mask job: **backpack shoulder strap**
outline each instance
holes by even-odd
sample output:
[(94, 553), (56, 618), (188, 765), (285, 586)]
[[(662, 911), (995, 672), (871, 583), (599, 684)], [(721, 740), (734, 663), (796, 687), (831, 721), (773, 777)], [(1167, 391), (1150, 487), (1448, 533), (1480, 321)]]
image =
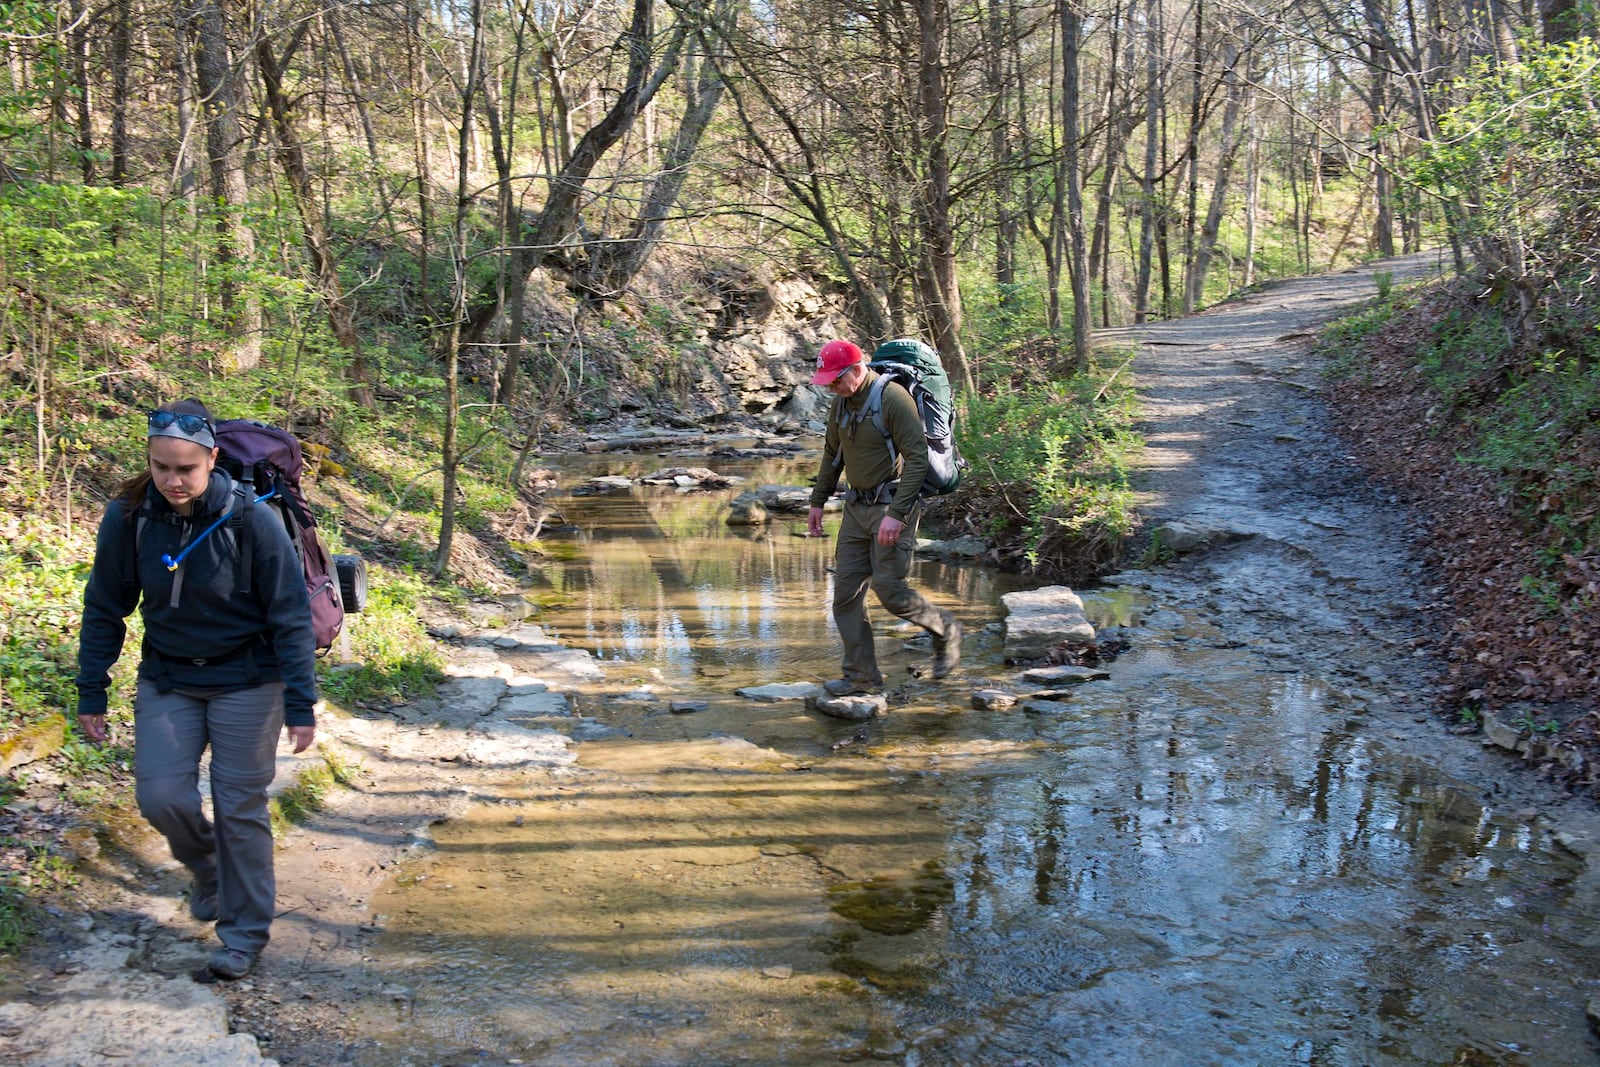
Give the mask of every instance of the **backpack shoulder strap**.
[(887, 427), (886, 420), (883, 410), (883, 393), (892, 379), (888, 373), (880, 373), (870, 388), (869, 393), (862, 410), (863, 417), (869, 417), (887, 445), (892, 462), (898, 459), (893, 439)]

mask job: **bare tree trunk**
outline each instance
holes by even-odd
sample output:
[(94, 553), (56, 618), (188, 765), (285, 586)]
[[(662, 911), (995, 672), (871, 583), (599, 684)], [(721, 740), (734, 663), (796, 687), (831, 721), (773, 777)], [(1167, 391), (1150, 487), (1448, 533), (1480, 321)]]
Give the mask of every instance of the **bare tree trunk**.
[(1018, 230), (1014, 200), (1015, 175), (1011, 133), (1008, 127), (1010, 97), (1005, 65), (1012, 52), (1006, 43), (1015, 36), (1009, 30), (1014, 25), (1013, 10), (1002, 0), (987, 0), (987, 40), (984, 78), (996, 108), (989, 139), (995, 168), (993, 190), (995, 207), (994, 278), (1002, 320), (1009, 325), (1021, 309), (1015, 286)]
[(1162, 85), (1160, 0), (1145, 0), (1146, 75), (1145, 80), (1145, 145), (1143, 170), (1140, 176), (1141, 195), (1139, 248), (1134, 297), (1134, 322), (1146, 323), (1151, 316), (1150, 302), (1152, 261), (1156, 234), (1158, 142), (1161, 132), (1159, 113), (1162, 97)]
[(950, 215), (951, 176), (948, 140), (948, 107), (943, 50), (944, 14), (941, 0), (917, 0), (917, 15), (920, 53), (918, 93), (924, 141), (926, 171), (918, 189), (917, 205), (927, 264), (927, 283), (920, 300), (929, 332), (952, 381), (970, 390), (974, 387), (960, 335), (963, 315), (954, 236)]
[[(653, 0), (634, 0), (632, 21), (622, 40), (629, 54), (628, 71), (620, 93), (610, 109), (581, 139), (566, 167), (552, 178), (549, 194), (536, 223), (521, 234), (519, 251), (512, 268), (526, 275), (544, 263), (570, 271), (570, 266), (557, 252), (577, 228), (579, 199), (599, 159), (631, 128), (642, 107), (654, 96), (667, 76), (676, 68), (685, 33), (685, 24), (680, 23), (663, 52), (661, 63), (652, 76), (650, 69), (653, 14)], [(469, 343), (480, 342), (498, 313), (493, 292), (481, 295), (469, 309), (464, 338)]]
[(1199, 154), (1199, 132), (1203, 117), (1203, 77), (1205, 14), (1204, 0), (1195, 0), (1195, 21), (1191, 75), (1191, 91), (1190, 112), (1186, 144), (1186, 207), (1183, 238), (1184, 292), (1183, 314), (1189, 314), (1195, 310), (1190, 298), (1193, 288), (1190, 278), (1195, 264), (1195, 243), (1198, 220)]
[(113, 0), (113, 18), (111, 60), (112, 64), (112, 90), (110, 142), (111, 162), (110, 178), (113, 185), (120, 187), (128, 182), (129, 145), (127, 118), (129, 91), (129, 71), (132, 30), (132, 0)]
[(418, 271), (418, 309), (421, 319), (425, 321), (432, 319), (430, 267), (432, 244), (432, 207), (433, 185), (428, 134), (427, 95), (429, 91), (427, 61), (422, 35), (425, 24), (420, 0), (408, 0), (407, 17), (410, 28), (407, 43), (407, 60), (414, 161), (416, 170), (418, 211), (417, 251)]
[(79, 165), (84, 184), (92, 184), (95, 174), (95, 156), (89, 75), (89, 46), (90, 16), (83, 0), (73, 0), (70, 9), (72, 28), (69, 34), (72, 61), (71, 70), (74, 88), (74, 107), (76, 130), (76, 145)]
[(175, 157), (172, 185), (178, 196), (186, 202), (191, 213), (194, 209), (197, 180), (193, 163), (194, 153), (193, 147), (194, 131), (192, 104), (193, 90), (188, 56), (192, 48), (192, 36), (186, 21), (180, 15), (174, 20), (175, 53), (172, 57), (176, 88), (176, 114), (178, 126), (178, 145)]
[(228, 361), (232, 370), (249, 370), (259, 365), (262, 317), (259, 297), (240, 280), (254, 255), (254, 235), (242, 216), (248, 199), (235, 87), (223, 15), (215, 0), (191, 0), (186, 17), (193, 33), (196, 82), (207, 133), (207, 146), (217, 233), (217, 262), (221, 275), (220, 288), (223, 328), (232, 341)]
[(352, 61), (344, 36), (338, 5), (330, 5), (323, 10), (323, 17), (336, 48), (342, 73), (363, 132), (382, 216), (391, 236), (397, 242), (397, 229), (392, 215), (389, 190), (375, 129), (357, 68)]
[(441, 461), (443, 473), (439, 545), (434, 570), (441, 577), (449, 571), (455, 520), (459, 457), (460, 386), (459, 377), (460, 354), (466, 311), (468, 278), (466, 248), (468, 215), (471, 205), (469, 194), (469, 157), (473, 138), (474, 104), (482, 74), (484, 0), (472, 0), (471, 12), (472, 22), (471, 48), (461, 94), (462, 108), (458, 141), (456, 207), (452, 236), (452, 258), (455, 265), (453, 293), (453, 311), (445, 355), (446, 406)]
[(332, 331), (339, 344), (349, 353), (350, 363), (346, 374), (351, 401), (371, 411), (375, 406), (370, 373), (359, 334), (355, 328), (353, 308), (346, 294), (304, 157), (303, 151), (283, 89), (282, 74), (270, 37), (262, 31), (256, 41), (255, 54), (279, 146), (277, 153), (302, 224), (302, 230)]
[(1245, 80), (1238, 77), (1235, 67), (1237, 60), (1230, 54), (1224, 76), (1227, 91), (1221, 124), (1215, 180), (1206, 216), (1201, 228), (1193, 262), (1187, 277), (1184, 304), (1188, 311), (1198, 307), (1204, 298), (1204, 289), (1210, 262), (1216, 249), (1222, 219), (1230, 189), (1232, 170), (1238, 147), (1237, 127), (1246, 89)]
[(1081, 182), (1080, 122), (1079, 118), (1080, 96), (1082, 19), (1075, 0), (1061, 0), (1060, 12), (1062, 36), (1062, 99), (1061, 103), (1067, 200), (1067, 227), (1070, 243), (1067, 259), (1073, 303), (1072, 318), (1072, 357), (1069, 368), (1075, 373), (1087, 369), (1089, 361), (1089, 325), (1093, 310), (1089, 299), (1084, 216)]
[[(684, 81), (684, 113), (670, 144), (661, 171), (652, 180), (642, 206), (626, 238), (600, 243), (590, 254), (588, 267), (581, 273), (580, 283), (586, 291), (602, 299), (614, 298), (629, 286), (662, 238), (668, 220), (690, 171), (689, 167), (726, 88), (713, 56), (706, 54), (696, 59), (691, 53)], [(711, 30), (700, 38), (702, 50), (715, 49), (722, 35), (722, 25), (734, 15), (731, 3), (721, 0), (710, 16)]]
[(1261, 169), (1260, 165), (1261, 139), (1259, 100), (1253, 93), (1248, 108), (1247, 126), (1246, 189), (1245, 215), (1246, 229), (1242, 286), (1248, 288), (1255, 283), (1257, 233), (1260, 204)]

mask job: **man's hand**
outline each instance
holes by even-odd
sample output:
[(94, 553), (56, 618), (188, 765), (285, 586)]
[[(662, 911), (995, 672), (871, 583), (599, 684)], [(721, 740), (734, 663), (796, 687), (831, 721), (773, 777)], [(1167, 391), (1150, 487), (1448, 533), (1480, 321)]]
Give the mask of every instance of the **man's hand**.
[(306, 750), (313, 743), (315, 736), (315, 725), (290, 725), (286, 728), (293, 746), (291, 752), (298, 754)]
[(96, 742), (105, 742), (108, 737), (105, 715), (79, 715), (78, 720), (80, 728), (89, 741)]
[(813, 537), (824, 536), (823, 519), (824, 511), (822, 507), (813, 506), (808, 510), (807, 521), (807, 530), (809, 535)]
[(904, 523), (900, 520), (886, 514), (880, 523), (877, 530), (876, 539), (879, 544), (887, 547), (895, 544), (904, 528)]

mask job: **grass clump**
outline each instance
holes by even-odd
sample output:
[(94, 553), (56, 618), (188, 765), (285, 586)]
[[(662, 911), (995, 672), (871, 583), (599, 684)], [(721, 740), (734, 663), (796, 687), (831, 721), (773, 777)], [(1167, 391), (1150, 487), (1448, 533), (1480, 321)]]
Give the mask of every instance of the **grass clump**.
[(346, 708), (383, 705), (429, 696), (443, 678), (444, 657), (415, 611), (429, 588), (413, 571), (373, 566), (367, 603), (362, 614), (346, 617), (352, 663), (325, 663), (320, 670), (319, 685), (323, 696)]

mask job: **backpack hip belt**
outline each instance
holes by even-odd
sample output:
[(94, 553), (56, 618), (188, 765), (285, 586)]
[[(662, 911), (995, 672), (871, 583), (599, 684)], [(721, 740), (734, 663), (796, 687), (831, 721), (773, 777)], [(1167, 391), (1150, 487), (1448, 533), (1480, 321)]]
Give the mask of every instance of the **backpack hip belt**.
[(847, 502), (874, 505), (891, 502), (900, 485), (900, 479), (894, 479), (869, 488), (860, 488), (852, 487), (847, 490), (846, 497)]

